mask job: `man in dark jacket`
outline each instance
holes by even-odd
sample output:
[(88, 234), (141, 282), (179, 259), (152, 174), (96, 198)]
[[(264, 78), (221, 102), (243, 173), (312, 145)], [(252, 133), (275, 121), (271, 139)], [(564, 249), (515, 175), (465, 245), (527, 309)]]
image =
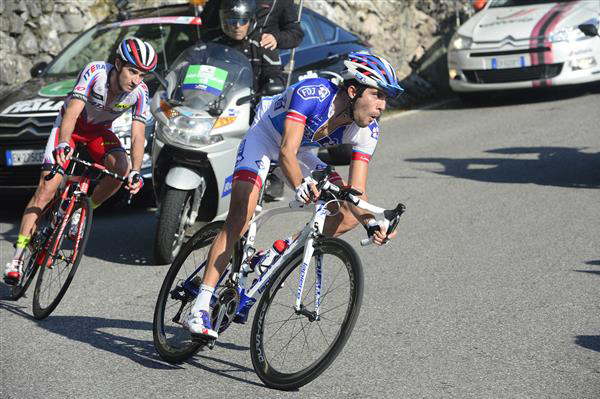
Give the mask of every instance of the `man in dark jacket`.
[[(256, 0), (257, 9), (256, 14), (257, 29), (259, 36), (261, 46), (272, 50), (276, 49), (290, 49), (298, 46), (302, 41), (304, 33), (298, 21), (298, 9), (293, 0)], [(218, 28), (220, 23), (219, 12), (223, 0), (208, 0), (201, 14), (203, 26), (208, 29), (213, 29)]]
[[(269, 81), (285, 86), (286, 81), (277, 48), (289, 48), (298, 46), (303, 38), (304, 34), (297, 20), (297, 8), (291, 0), (209, 0), (202, 14), (203, 24), (206, 30), (205, 37), (210, 36), (212, 22), (216, 20), (220, 21), (220, 29), (213, 27), (212, 32), (219, 32), (214, 40), (221, 43), (240, 50), (250, 59), (254, 73), (253, 87), (255, 92), (260, 92)], [(270, 201), (275, 201), (283, 199), (284, 183), (274, 175), (270, 175), (265, 191), (265, 200)]]
[(219, 12), (220, 30), (215, 31), (211, 41), (223, 44), (238, 50), (248, 57), (253, 69), (253, 88), (255, 92), (261, 92), (267, 82), (273, 82), (285, 86), (285, 78), (278, 50), (260, 46), (260, 35), (259, 30), (255, 29), (256, 23), (256, 0), (222, 0)]

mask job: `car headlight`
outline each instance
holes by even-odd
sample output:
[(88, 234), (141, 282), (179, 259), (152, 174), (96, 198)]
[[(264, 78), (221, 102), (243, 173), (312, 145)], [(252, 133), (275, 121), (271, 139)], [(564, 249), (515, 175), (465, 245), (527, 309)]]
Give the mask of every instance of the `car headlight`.
[(158, 123), (157, 128), (157, 133), (158, 137), (161, 141), (174, 143), (191, 147), (200, 147), (223, 140), (221, 135), (211, 135), (210, 133), (215, 123), (215, 118), (208, 116), (187, 116), (181, 114), (169, 105), (165, 101), (161, 101), (161, 110), (168, 120), (168, 124)]
[(584, 39), (588, 37), (580, 30), (578, 26), (569, 26), (557, 31), (552, 33), (549, 37), (549, 41), (553, 43), (562, 42), (572, 42)]
[(455, 34), (450, 41), (449, 50), (459, 50), (468, 49), (471, 47), (472, 43), (472, 39), (466, 36)]

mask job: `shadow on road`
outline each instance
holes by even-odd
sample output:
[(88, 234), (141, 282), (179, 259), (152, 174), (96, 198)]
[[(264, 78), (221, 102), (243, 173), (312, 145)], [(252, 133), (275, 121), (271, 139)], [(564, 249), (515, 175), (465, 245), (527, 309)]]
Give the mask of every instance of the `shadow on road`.
[(577, 336), (575, 342), (576, 344), (585, 348), (600, 352), (600, 336), (598, 335), (594, 336), (590, 336), (580, 335), (581, 336)]
[[(148, 322), (81, 316), (50, 316), (47, 320), (37, 321), (23, 309), (27, 307), (13, 302), (0, 301), (0, 309), (22, 317), (36, 324), (41, 328), (64, 337), (90, 345), (94, 347), (129, 359), (147, 368), (171, 370), (185, 368), (181, 365), (171, 364), (163, 361), (156, 352), (152, 341), (135, 338), (117, 332), (143, 331), (145, 335), (151, 335), (152, 323)], [(198, 354), (186, 362), (186, 363), (217, 375), (258, 386), (263, 385), (237, 377), (231, 373), (248, 372), (254, 372), (250, 368), (231, 362), (200, 354)], [(247, 351), (249, 348), (226, 342), (217, 342), (216, 346), (226, 349)], [(199, 359), (210, 361), (218, 365), (210, 367), (199, 362)], [(5, 286), (1, 286), (0, 291), (4, 299), (7, 295), (8, 291)]]
[[(444, 170), (428, 170), (437, 174), (461, 178), (494, 183), (515, 183), (544, 185), (574, 188), (600, 188), (600, 153), (589, 153), (583, 152), (584, 148), (554, 147), (512, 147), (489, 150), (485, 152), (492, 154), (506, 154), (508, 157), (486, 158), (417, 158), (405, 159), (409, 162), (422, 163), (439, 163)], [(533, 156), (536, 159), (518, 159), (522, 155)]]
[(153, 252), (156, 217), (154, 211), (146, 209), (104, 209), (100, 208), (94, 215), (91, 234), (85, 253), (86, 257), (91, 257), (118, 264), (137, 265), (145, 266), (155, 264), (153, 260)]
[[(592, 274), (592, 275), (596, 275), (600, 276), (600, 270), (575, 270), (576, 272)], [(590, 261), (586, 262), (586, 264), (591, 265), (600, 266), (600, 260), (592, 260), (594, 261)]]
[[(140, 206), (118, 207), (106, 205), (94, 211), (91, 237), (86, 248), (85, 255), (110, 262), (131, 265), (154, 265), (153, 256), (154, 237), (156, 218), (154, 210)], [(8, 229), (0, 233), (0, 241), (5, 241), (12, 245), (16, 240), (23, 211), (32, 194), (28, 191), (17, 191), (0, 197), (0, 223), (5, 223), (11, 225)]]

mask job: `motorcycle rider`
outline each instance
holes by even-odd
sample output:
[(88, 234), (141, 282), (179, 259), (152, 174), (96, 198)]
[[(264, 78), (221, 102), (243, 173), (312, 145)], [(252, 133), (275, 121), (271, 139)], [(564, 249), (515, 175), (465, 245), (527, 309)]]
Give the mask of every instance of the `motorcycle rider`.
[[(129, 174), (127, 187), (132, 194), (138, 193), (143, 184), (140, 171), (144, 148), (145, 137), (144, 133), (146, 121), (149, 115), (149, 99), (148, 88), (143, 82), (144, 77), (156, 67), (158, 58), (154, 48), (148, 43), (134, 37), (123, 40), (118, 47), (114, 65), (104, 61), (95, 61), (87, 64), (81, 72), (73, 89), (67, 98), (56, 120), (47, 143), (39, 183), (35, 193), (24, 211), (12, 261), (7, 264), (4, 276), (5, 282), (12, 284), (18, 283), (22, 274), (24, 252), (28, 245), (42, 211), (52, 199), (62, 180), (63, 169), (49, 181), (44, 180), (56, 162), (63, 168), (67, 167), (76, 143), (85, 144), (87, 151), (95, 162), (103, 164), (109, 171), (122, 175)], [(131, 142), (131, 170), (126, 152), (116, 135), (110, 130), (113, 121), (125, 112), (132, 112)], [(121, 185), (121, 181), (105, 176), (96, 187), (91, 197), (92, 207), (96, 208), (117, 191)]]
[[(206, 269), (198, 296), (183, 326), (195, 337), (216, 339), (219, 335), (211, 327), (209, 311), (210, 301), (221, 274), (229, 261), (233, 246), (245, 232), (256, 207), (260, 189), (269, 169), (271, 161), (278, 160), (285, 177), (295, 190), (297, 200), (307, 203), (318, 197), (317, 189), (310, 175), (311, 170), (322, 170), (327, 166), (309, 150), (316, 145), (325, 146), (349, 143), (353, 144), (353, 154), (349, 172), (348, 184), (363, 193), (361, 197), (366, 200), (366, 185), (369, 162), (377, 144), (379, 133), (378, 119), (385, 108), (387, 98), (399, 95), (403, 89), (399, 86), (394, 68), (383, 58), (371, 54), (351, 53), (345, 61), (344, 84), (338, 87), (328, 80), (320, 78), (307, 79), (289, 87), (284, 93), (261, 101), (253, 124), (240, 145), (234, 173), (229, 213), (222, 230), (218, 233), (211, 246), (206, 263)], [(374, 243), (380, 245), (395, 236), (395, 232), (386, 236), (387, 226), (379, 226), (372, 215), (351, 205), (344, 204), (338, 212), (326, 219), (323, 234), (327, 236), (338, 236), (354, 228), (360, 223), (366, 228)], [(335, 173), (329, 179), (334, 184), (345, 185), (341, 177)]]
[(211, 40), (240, 50), (250, 60), (253, 70), (253, 91), (258, 94), (269, 81), (284, 85), (285, 79), (278, 51), (274, 49), (269, 49), (260, 46), (260, 34), (256, 27), (256, 0), (221, 0), (219, 15), (221, 26), (217, 37)]
[[(304, 33), (298, 20), (298, 10), (293, 0), (256, 0), (256, 7), (255, 26), (251, 30), (253, 43), (258, 42), (260, 47), (273, 51), (277, 49), (291, 49), (298, 46), (303, 41)], [(227, 0), (209, 0), (205, 5), (201, 16), (203, 21), (206, 21), (205, 26), (209, 29), (216, 28), (216, 21), (220, 19), (222, 27), (223, 21), (219, 15), (223, 9), (229, 7), (227, 3), (232, 4)], [(265, 201), (277, 201), (283, 199), (284, 183), (274, 174), (269, 176), (269, 182), (264, 193)], [(269, 71), (263, 72), (266, 79), (273, 78), (277, 82), (285, 83), (285, 75), (278, 71), (276, 78)], [(253, 69), (260, 72), (259, 66), (253, 61)], [(269, 53), (268, 57), (275, 60), (275, 54)], [(255, 90), (260, 89), (262, 84), (255, 85)]]
[[(296, 47), (303, 41), (304, 33), (298, 21), (298, 10), (293, 0), (256, 0), (256, 16), (257, 28), (259, 31), (259, 41), (261, 46), (271, 50), (278, 49), (291, 49)], [(204, 6), (201, 16), (205, 28), (214, 29), (219, 27), (219, 11), (222, 7), (224, 0), (209, 0)]]

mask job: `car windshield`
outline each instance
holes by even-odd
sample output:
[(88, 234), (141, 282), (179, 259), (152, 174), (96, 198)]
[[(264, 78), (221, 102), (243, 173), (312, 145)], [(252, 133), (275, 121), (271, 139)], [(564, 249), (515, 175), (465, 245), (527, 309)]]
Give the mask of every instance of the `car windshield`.
[(493, 0), (491, 4), (490, 3), (490, 8), (505, 7), (527, 6), (532, 5), (538, 4), (555, 3), (569, 2), (574, 0)]
[(215, 100), (221, 99), (220, 105), (225, 107), (235, 95), (248, 95), (252, 86), (252, 72), (251, 65), (247, 57), (235, 49), (217, 43), (200, 43), (185, 51), (175, 60), (171, 71), (167, 77), (176, 79), (176, 89), (170, 97), (192, 109), (201, 110), (208, 110), (211, 105), (218, 105)]
[(158, 54), (157, 71), (165, 71), (165, 57), (169, 68), (171, 62), (184, 50), (194, 44), (197, 40), (196, 26), (191, 24), (158, 24), (142, 23), (138, 24), (114, 23), (95, 27), (86, 32), (69, 45), (50, 65), (44, 76), (75, 76), (91, 61), (103, 61), (114, 62), (117, 46), (124, 38), (136, 37), (149, 42), (156, 50)]

